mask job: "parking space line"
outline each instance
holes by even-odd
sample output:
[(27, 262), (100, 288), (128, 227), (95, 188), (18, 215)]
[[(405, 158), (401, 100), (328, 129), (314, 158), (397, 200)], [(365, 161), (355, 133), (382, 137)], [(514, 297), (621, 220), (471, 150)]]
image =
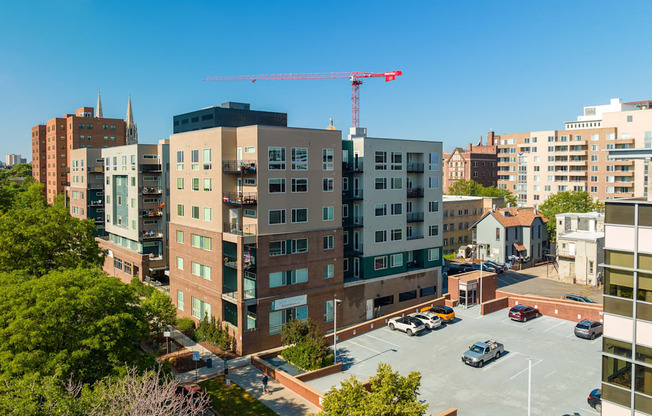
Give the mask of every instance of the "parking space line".
[(552, 371), (543, 377), (546, 378), (547, 378), (557, 372), (555, 371), (557, 370), (554, 370)]
[(381, 354), (381, 352), (365, 346), (357, 343), (353, 341), (349, 340), (347, 342), (357, 346), (371, 351), (377, 354)]
[(496, 360), (497, 359), (492, 360), (495, 362), (491, 366), (482, 368), (480, 372), (484, 372), (487, 370), (495, 368), (496, 366), (497, 365), (505, 361), (511, 357), (521, 353), (515, 352), (509, 352), (506, 356), (502, 356)]
[(561, 325), (565, 324), (567, 322), (563, 322), (563, 321), (543, 331), (544, 332), (546, 332), (552, 329)]
[[(526, 368), (520, 371), (513, 376), (509, 378), (511, 380), (515, 378), (528, 370), (527, 365)], [(544, 360), (538, 360), (536, 363), (532, 364), (532, 368), (533, 367), (542, 362)]]
[(386, 343), (393, 346), (398, 347), (400, 348), (401, 346), (397, 344), (384, 340), (380, 338), (378, 338), (368, 334), (365, 334), (366, 337), (375, 339), (376, 340)]

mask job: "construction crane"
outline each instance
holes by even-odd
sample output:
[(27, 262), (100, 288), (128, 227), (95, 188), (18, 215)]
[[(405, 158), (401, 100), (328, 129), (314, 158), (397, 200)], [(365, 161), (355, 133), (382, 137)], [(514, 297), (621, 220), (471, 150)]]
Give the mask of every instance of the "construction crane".
[(360, 72), (341, 72), (319, 73), (273, 74), (212, 77), (203, 79), (203, 81), (251, 81), (254, 83), (260, 80), (286, 80), (309, 79), (349, 79), (351, 83), (351, 123), (352, 127), (359, 127), (359, 102), (360, 98), (359, 89), (363, 78), (384, 77), (386, 82), (395, 80), (397, 76), (402, 75), (402, 71), (396, 70), (382, 73)]

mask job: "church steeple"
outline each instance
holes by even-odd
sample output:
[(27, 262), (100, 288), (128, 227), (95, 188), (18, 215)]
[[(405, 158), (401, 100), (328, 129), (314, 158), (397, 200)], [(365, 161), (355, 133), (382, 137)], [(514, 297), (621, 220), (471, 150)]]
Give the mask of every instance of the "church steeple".
[(137, 144), (138, 140), (137, 124), (134, 121), (132, 108), (131, 97), (129, 93), (128, 106), (126, 118), (126, 145), (133, 144)]
[(101, 103), (100, 91), (98, 90), (97, 104), (96, 109), (96, 118), (103, 118), (102, 106)]

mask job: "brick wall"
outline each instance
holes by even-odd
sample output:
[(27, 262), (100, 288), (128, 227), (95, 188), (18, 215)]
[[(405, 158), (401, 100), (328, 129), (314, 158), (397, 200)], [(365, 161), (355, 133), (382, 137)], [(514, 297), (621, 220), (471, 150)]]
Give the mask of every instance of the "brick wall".
[(439, 413), (433, 416), (457, 416), (457, 409), (455, 408), (451, 408), (447, 410)]
[(501, 298), (495, 299), (485, 302), (481, 306), (481, 315), (489, 314), (508, 307), (509, 303), (509, 297), (503, 297)]
[(525, 295), (521, 295), (500, 291), (496, 291), (497, 298), (508, 297), (508, 307), (512, 307), (519, 303), (538, 308), (542, 315), (550, 316), (576, 322), (584, 319), (588, 319), (602, 322), (603, 316), (603, 305), (599, 304), (589, 304), (559, 299), (544, 298), (539, 296)]

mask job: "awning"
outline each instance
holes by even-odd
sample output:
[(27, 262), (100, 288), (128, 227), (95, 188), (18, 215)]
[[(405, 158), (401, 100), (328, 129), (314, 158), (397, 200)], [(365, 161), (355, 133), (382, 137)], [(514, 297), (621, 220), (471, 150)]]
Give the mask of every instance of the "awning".
[(514, 242), (514, 246), (519, 252), (523, 251), (527, 251), (526, 247), (521, 243), (517, 243), (519, 242), (515, 243)]
[(160, 267), (156, 268), (149, 268), (150, 271), (159, 271), (168, 270), (168, 267)]

